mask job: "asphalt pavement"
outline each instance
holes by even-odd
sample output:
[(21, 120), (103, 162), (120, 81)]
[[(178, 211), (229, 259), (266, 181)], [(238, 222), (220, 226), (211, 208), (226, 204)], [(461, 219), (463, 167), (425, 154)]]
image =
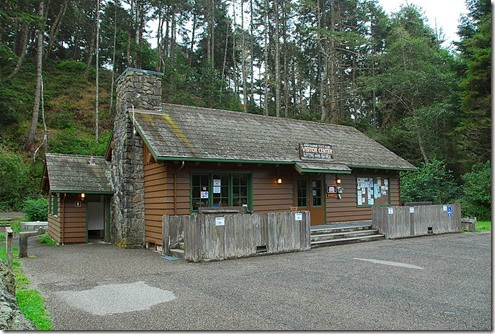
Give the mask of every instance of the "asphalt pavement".
[(309, 251), (196, 264), (183, 261), (170, 261), (162, 258), (161, 254), (145, 250), (126, 250), (107, 244), (68, 245), (55, 247), (30, 242), (29, 258), (23, 260), (24, 269), (33, 286), (41, 291), (53, 318), (54, 330), (340, 330), (492, 330), (491, 233), (461, 233), (396, 240), (387, 240), (314, 249)]

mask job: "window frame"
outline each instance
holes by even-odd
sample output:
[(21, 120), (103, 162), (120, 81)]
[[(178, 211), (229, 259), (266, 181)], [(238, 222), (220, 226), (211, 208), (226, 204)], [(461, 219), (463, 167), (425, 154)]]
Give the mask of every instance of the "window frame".
[(252, 173), (246, 172), (235, 172), (201, 171), (195, 171), (190, 174), (190, 213), (195, 214), (199, 212), (199, 210), (195, 210), (193, 206), (193, 177), (199, 175), (208, 176), (208, 203), (210, 204), (210, 208), (213, 204), (213, 182), (214, 176), (228, 176), (228, 208), (233, 206), (234, 197), (233, 188), (234, 188), (233, 181), (234, 176), (241, 175), (247, 176), (247, 207), (249, 211), (253, 211), (253, 192)]

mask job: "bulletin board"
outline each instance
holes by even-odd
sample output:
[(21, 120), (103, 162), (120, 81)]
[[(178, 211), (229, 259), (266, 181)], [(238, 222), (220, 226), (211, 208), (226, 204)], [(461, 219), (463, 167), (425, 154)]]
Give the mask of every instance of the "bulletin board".
[(386, 177), (357, 177), (357, 206), (363, 206), (384, 205), (389, 204), (389, 179)]

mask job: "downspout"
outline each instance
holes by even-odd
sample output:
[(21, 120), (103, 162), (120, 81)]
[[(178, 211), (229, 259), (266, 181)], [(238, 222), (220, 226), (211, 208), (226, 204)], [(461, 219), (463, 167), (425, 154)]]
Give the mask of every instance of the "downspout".
[(182, 161), (182, 163), (180, 167), (175, 171), (174, 176), (174, 215), (177, 215), (177, 200), (176, 189), (176, 185), (177, 173), (184, 168), (185, 164), (185, 161)]

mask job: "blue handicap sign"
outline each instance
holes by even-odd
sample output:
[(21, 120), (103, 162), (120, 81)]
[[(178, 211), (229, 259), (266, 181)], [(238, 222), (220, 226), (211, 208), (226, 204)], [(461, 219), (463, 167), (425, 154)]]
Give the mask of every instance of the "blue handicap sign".
[(452, 217), (452, 206), (448, 206), (448, 211), (447, 209), (448, 215), (448, 217)]

